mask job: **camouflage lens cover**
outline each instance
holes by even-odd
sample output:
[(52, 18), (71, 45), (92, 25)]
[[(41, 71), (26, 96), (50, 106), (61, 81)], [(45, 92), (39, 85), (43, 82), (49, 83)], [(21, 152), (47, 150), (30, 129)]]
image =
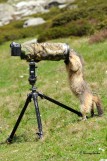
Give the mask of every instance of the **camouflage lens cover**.
[(56, 61), (61, 60), (65, 60), (69, 53), (69, 49), (70, 50), (68, 45), (65, 43), (32, 43), (28, 44), (25, 44), (21, 47), (25, 49), (23, 50), (26, 50), (26, 54), (27, 54), (29, 59), (34, 59), (35, 61), (48, 60)]

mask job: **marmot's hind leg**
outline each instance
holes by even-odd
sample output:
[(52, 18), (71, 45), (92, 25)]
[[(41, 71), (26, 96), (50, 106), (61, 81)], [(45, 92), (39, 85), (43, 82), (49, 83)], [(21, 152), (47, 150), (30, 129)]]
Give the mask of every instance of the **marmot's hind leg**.
[(101, 101), (98, 96), (94, 96), (93, 99), (93, 100), (95, 103), (97, 108), (98, 114), (98, 116), (102, 116), (103, 115), (103, 111), (101, 103)]
[(91, 113), (91, 117), (94, 117), (94, 103), (92, 103)]
[(100, 102), (98, 102), (96, 103), (98, 114), (98, 116), (102, 116), (103, 114), (103, 112), (102, 107)]

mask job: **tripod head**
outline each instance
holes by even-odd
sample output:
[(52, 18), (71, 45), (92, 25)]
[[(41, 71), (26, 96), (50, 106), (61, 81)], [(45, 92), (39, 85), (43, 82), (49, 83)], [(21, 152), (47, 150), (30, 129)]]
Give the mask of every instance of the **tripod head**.
[(29, 76), (28, 80), (30, 84), (30, 85), (34, 86), (35, 83), (37, 79), (37, 74), (36, 76), (35, 68), (37, 68), (36, 63), (33, 59), (29, 62)]

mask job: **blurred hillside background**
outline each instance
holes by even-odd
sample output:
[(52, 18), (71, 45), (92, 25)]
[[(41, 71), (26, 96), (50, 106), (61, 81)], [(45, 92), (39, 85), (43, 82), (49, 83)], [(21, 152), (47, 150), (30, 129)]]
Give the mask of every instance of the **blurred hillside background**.
[(86, 36), (95, 35), (93, 39), (90, 41), (103, 41), (107, 36), (107, 5), (106, 0), (94, 0), (96, 1), (90, 0), (58, 0), (54, 1), (50, 0), (34, 0), (30, 1), (26, 0), (27, 1), (11, 0), (0, 0), (0, 34), (0, 44), (6, 41), (25, 38), (29, 37), (33, 37), (37, 38), (38, 42), (41, 42), (49, 40), (58, 38), (71, 37), (73, 36), (78, 37)]

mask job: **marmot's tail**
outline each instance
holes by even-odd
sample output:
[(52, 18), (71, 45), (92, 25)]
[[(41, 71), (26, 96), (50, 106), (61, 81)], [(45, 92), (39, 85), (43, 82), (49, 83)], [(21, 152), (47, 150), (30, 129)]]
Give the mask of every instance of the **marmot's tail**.
[(95, 102), (97, 109), (99, 117), (100, 116), (104, 115), (103, 114), (103, 111), (101, 101), (99, 97), (94, 95), (93, 98), (93, 102)]

